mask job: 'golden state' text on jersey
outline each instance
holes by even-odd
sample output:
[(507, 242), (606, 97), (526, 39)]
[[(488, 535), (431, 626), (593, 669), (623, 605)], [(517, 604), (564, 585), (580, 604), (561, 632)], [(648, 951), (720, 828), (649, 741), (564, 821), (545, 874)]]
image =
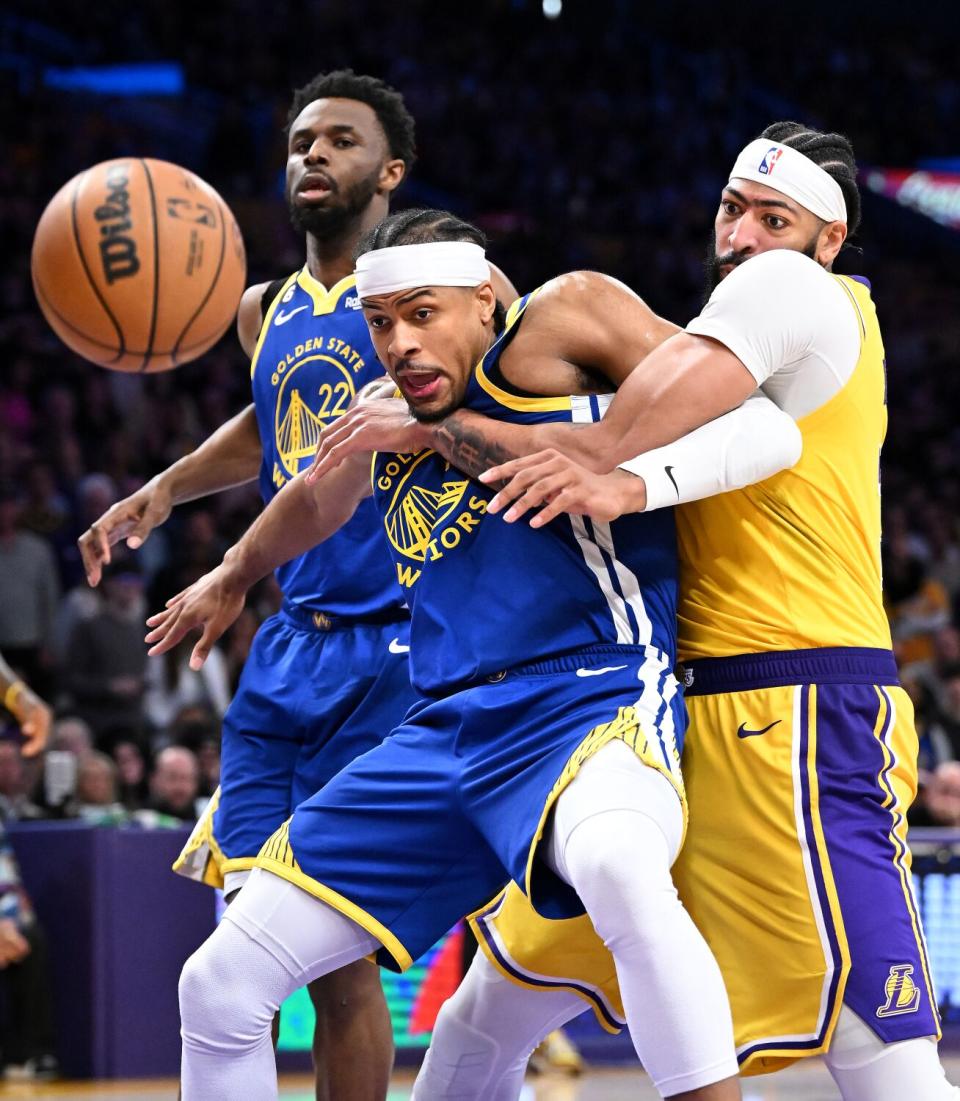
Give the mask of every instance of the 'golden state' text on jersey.
[[(537, 660), (594, 646), (622, 645), (641, 649), (668, 675), (674, 663), (677, 572), (674, 520), (670, 510), (630, 515), (605, 524), (581, 516), (561, 516), (541, 530), (485, 514), (493, 492), (469, 479), (434, 451), (412, 454), (377, 454), (373, 466), (373, 489), (394, 558), (396, 575), (412, 606), (411, 663), (413, 686), (426, 694), (444, 694), (456, 686)], [(611, 396), (540, 397), (518, 394), (503, 379), (497, 362), (517, 330), (532, 295), (511, 306), (504, 332), (472, 372), (463, 405), (497, 419), (523, 423), (599, 420)]]
[[(360, 387), (384, 375), (369, 336), (352, 275), (327, 291), (305, 268), (288, 278), (266, 312), (252, 363), (252, 389), (263, 452), (259, 485), (266, 504), (288, 481), (311, 464), (322, 429), (344, 414)], [(352, 518), (334, 537), (277, 570), (277, 579), (288, 603), (344, 617), (368, 617), (400, 608), (404, 601), (383, 543), (379, 518), (372, 502), (363, 501)]]

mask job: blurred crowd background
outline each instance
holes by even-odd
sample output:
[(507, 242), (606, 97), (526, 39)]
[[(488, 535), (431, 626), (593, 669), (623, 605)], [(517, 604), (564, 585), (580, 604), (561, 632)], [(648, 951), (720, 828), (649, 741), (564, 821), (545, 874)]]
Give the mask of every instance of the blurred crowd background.
[[(249, 401), (248, 367), (232, 333), (200, 361), (165, 375), (140, 378), (103, 371), (75, 357), (49, 332), (32, 297), (28, 258), (33, 230), (46, 201), (73, 174), (105, 158), (133, 153), (179, 161), (212, 182), (236, 212), (248, 244), (250, 282), (285, 276), (304, 261), (283, 207), (284, 120), (292, 89), (324, 70), (347, 66), (381, 76), (403, 92), (418, 124), (418, 162), (398, 205), (443, 205), (479, 222), (492, 238), (491, 254), (523, 291), (563, 270), (594, 267), (622, 278), (663, 314), (682, 324), (698, 311), (717, 196), (737, 150), (772, 120), (793, 118), (850, 134), (862, 165), (903, 167), (958, 154), (960, 86), (953, 41), (936, 19), (881, 4), (822, 5), (784, 6), (776, 20), (758, 5), (670, 5), (568, 0), (557, 19), (546, 19), (539, 0), (495, 0), (470, 6), (441, 3), (256, 2), (69, 6), (38, 0), (6, 6), (0, 20), (0, 79), (5, 108), (0, 117), (0, 363), (0, 651), (54, 707), (57, 716), (46, 762), (21, 760), (14, 727), (0, 743), (0, 816), (18, 818), (55, 814), (150, 826), (191, 821), (218, 782), (219, 728), (258, 623), (279, 605), (275, 584), (264, 583), (199, 675), (186, 668), (189, 647), (148, 659), (143, 641), (145, 615), (214, 565), (260, 508), (255, 486), (183, 507), (135, 555), (119, 554), (98, 591), (87, 588), (75, 540), (108, 506), (193, 447)], [(864, 195), (864, 228), (840, 268), (871, 278), (886, 340), (891, 426), (883, 461), (885, 590), (902, 674), (917, 707), (924, 785), (915, 820), (960, 826), (960, 419), (959, 236), (878, 196)], [(83, 66), (161, 61), (179, 64), (184, 86), (174, 95), (99, 94), (57, 86), (56, 72)], [(76, 790), (63, 793), (63, 754), (74, 757)]]

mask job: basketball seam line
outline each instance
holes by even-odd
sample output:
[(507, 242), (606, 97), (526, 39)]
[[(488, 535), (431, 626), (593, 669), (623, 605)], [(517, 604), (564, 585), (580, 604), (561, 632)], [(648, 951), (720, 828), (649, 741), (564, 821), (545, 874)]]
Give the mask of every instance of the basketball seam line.
[[(89, 335), (74, 324), (56, 308), (38, 280), (35, 280), (35, 288), (39, 296), (44, 298), (50, 310), (64, 326), (70, 329), (88, 343), (112, 352), (117, 351), (114, 345), (105, 343)], [(220, 333), (214, 339), (206, 338), (186, 347), (182, 351), (187, 354), (197, 348), (209, 348), (224, 334)], [(138, 359), (144, 355), (144, 351), (124, 348), (122, 355), (136, 356)], [(159, 351), (154, 350), (151, 358), (163, 358), (174, 355), (171, 351)], [(120, 357), (118, 355), (108, 362), (114, 362)], [(77, 352), (83, 358), (88, 358), (81, 353)]]
[(158, 308), (160, 252), (157, 208), (152, 176), (145, 158), (139, 158), (147, 180), (151, 204), (154, 242), (154, 276), (152, 304), (151, 324), (143, 363), (139, 369), (140, 374), (145, 372), (152, 356), (156, 328)]
[(111, 310), (106, 300), (95, 283), (84, 253), (77, 228), (76, 219), (76, 207), (79, 190), (84, 179), (89, 173), (89, 169), (77, 182), (71, 200), (71, 224), (75, 245), (90, 286), (114, 327), (118, 336), (119, 348), (112, 362), (119, 360), (126, 352), (125, 334)]
[(225, 204), (221, 200), (218, 204), (220, 212), (221, 226), (221, 242), (220, 253), (217, 268), (209, 287), (203, 299), (173, 344), (172, 356), (175, 365), (180, 342), (203, 310), (217, 285), (225, 256), (226, 234)]

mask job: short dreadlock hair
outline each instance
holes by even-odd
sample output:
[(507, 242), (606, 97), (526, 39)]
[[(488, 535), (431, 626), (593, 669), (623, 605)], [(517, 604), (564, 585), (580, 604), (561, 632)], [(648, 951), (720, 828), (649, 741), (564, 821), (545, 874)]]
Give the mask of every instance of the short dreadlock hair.
[(316, 100), (324, 98), (343, 98), (365, 103), (373, 109), (383, 130), (391, 156), (405, 162), (405, 174), (410, 171), (416, 159), (415, 146), (415, 123), (399, 92), (378, 78), (354, 73), (353, 69), (342, 69), (317, 75), (303, 87), (295, 90), (287, 116), (285, 131), (289, 133), (291, 125), (305, 107)]

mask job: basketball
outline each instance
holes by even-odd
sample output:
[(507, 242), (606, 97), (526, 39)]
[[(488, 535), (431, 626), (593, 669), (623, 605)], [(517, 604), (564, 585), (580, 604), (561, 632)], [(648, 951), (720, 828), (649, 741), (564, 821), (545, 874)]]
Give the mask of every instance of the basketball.
[(163, 160), (130, 157), (104, 161), (75, 176), (58, 191), (40, 217), (32, 247), (31, 268), (34, 291), (45, 318), (59, 337), (76, 353), (103, 367), (128, 372), (165, 371), (196, 358), (215, 343), (234, 319), (245, 284), (246, 264), (242, 238), (234, 216), (215, 190), (192, 172)]

